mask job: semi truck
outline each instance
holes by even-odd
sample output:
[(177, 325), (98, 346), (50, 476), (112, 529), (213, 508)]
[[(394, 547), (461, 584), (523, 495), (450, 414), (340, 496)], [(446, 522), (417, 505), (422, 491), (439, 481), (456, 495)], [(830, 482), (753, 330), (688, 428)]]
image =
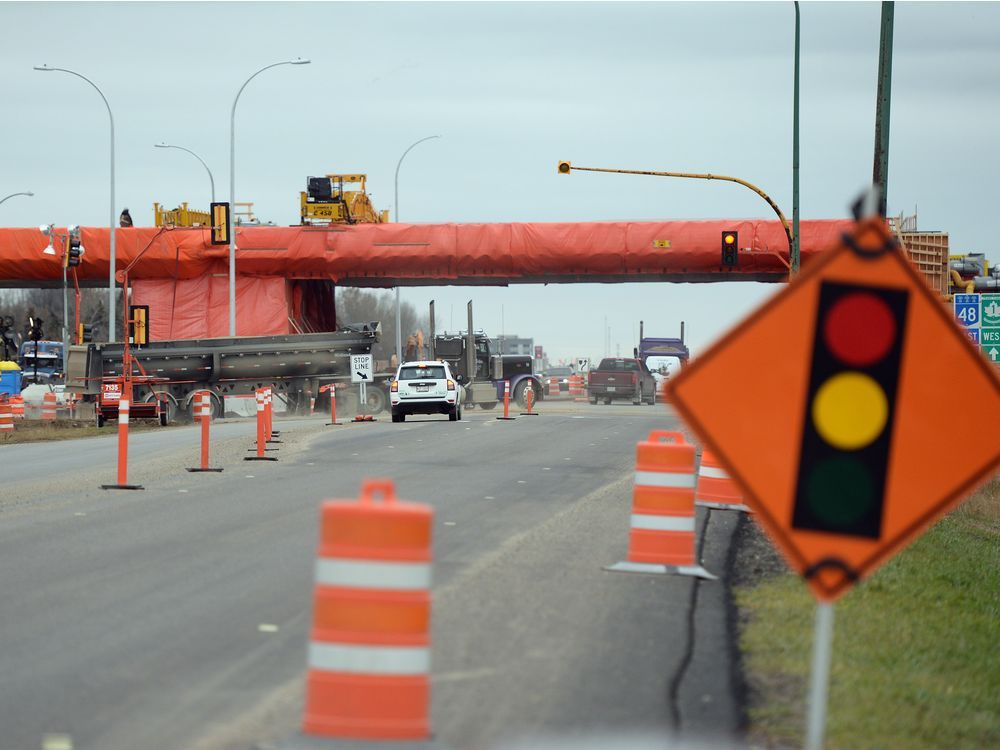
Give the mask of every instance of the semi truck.
[(503, 398), (505, 382), (509, 380), (512, 399), (521, 406), (525, 405), (527, 387), (532, 387), (536, 403), (544, 398), (541, 378), (533, 372), (533, 359), (527, 355), (500, 355), (490, 338), (482, 331), (476, 332), (473, 326), (473, 308), (471, 300), (467, 306), (468, 326), (465, 332), (435, 334), (434, 319), (434, 301), (430, 305), (430, 321), (432, 349), (430, 359), (440, 359), (448, 362), (456, 378), (465, 390), (465, 406), (477, 405), (483, 409), (494, 409)]
[[(350, 388), (350, 354), (368, 354), (381, 335), (381, 323), (374, 322), (348, 326), (334, 332), (289, 335), (257, 336), (151, 342), (130, 350), (138, 371), (151, 381), (139, 385), (132, 399), (137, 403), (158, 401), (167, 421), (190, 418), (193, 394), (201, 390), (211, 391), (215, 416), (225, 416), (225, 397), (252, 396), (256, 388), (268, 386), (286, 402), (289, 413), (308, 412), (310, 399), (318, 396), (321, 385), (337, 383), (339, 400), (345, 392), (357, 393), (357, 387)], [(113, 382), (121, 375), (123, 350), (122, 342), (71, 345), (68, 357), (67, 387), (82, 394), (85, 401), (95, 401), (101, 396), (105, 383)], [(369, 388), (369, 411), (380, 411), (385, 403), (377, 389)]]

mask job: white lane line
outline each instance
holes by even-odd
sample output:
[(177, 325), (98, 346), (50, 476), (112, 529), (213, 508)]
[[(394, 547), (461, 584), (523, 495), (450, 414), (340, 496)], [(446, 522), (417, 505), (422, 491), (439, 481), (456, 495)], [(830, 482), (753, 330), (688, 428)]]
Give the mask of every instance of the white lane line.
[(543, 467), (542, 471), (549, 471), (552, 469), (549, 467)]
[(495, 498), (495, 496), (484, 496), (484, 499), (487, 500), (494, 500)]
[(178, 492), (181, 493), (188, 493), (188, 490), (186, 489), (179, 489)]
[(86, 515), (86, 513), (82, 512), (78, 512), (74, 513), (74, 516), (81, 517), (87, 516)]
[(277, 625), (273, 624), (266, 623), (262, 623), (258, 625), (258, 631), (264, 633), (271, 633), (278, 632), (279, 629)]
[(526, 484), (526, 481), (524, 480), (517, 480), (517, 483), (520, 484)]
[(447, 521), (443, 522), (443, 525), (448, 526), (455, 526), (456, 524), (456, 522), (450, 521)]
[(245, 478), (254, 478), (254, 475), (245, 475)]

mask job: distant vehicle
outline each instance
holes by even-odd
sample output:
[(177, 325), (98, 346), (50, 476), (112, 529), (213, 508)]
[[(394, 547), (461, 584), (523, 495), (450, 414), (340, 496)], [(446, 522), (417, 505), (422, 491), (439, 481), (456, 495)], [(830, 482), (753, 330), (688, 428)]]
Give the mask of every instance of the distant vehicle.
[(598, 367), (589, 371), (588, 393), (591, 404), (597, 404), (600, 400), (609, 405), (613, 400), (627, 399), (636, 405), (643, 403), (652, 405), (656, 403), (656, 381), (641, 358), (606, 358), (601, 361)]
[(570, 387), (570, 376), (575, 374), (572, 367), (565, 366), (563, 367), (551, 367), (544, 371), (542, 375), (542, 379), (545, 384), (547, 389), (546, 394), (551, 398), (558, 394), (568, 396)]
[(22, 343), (19, 352), (19, 364), (22, 371), (25, 384), (33, 383), (46, 384), (57, 382), (63, 382), (63, 342), (46, 340), (33, 341), (29, 340)]
[(390, 399), (391, 417), (393, 422), (403, 422), (408, 414), (447, 414), (451, 422), (461, 420), (464, 390), (453, 375), (449, 363), (441, 361), (416, 361), (403, 363), (398, 369), (395, 378), (390, 385)]

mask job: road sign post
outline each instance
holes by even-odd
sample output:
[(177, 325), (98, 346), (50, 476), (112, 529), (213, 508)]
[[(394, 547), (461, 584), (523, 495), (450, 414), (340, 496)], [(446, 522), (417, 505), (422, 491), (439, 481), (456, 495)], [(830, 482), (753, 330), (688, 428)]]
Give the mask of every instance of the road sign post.
[[(785, 288), (667, 384), (667, 397), (743, 490), (748, 504), (822, 607), (818, 612), (808, 748), (821, 748), (829, 658), (826, 644), (832, 633), (832, 602), (902, 549), (1000, 467), (1000, 379), (905, 258), (882, 218), (861, 220), (839, 245), (816, 259)], [(956, 317), (979, 323), (983, 307), (956, 298)], [(958, 392), (977, 408), (957, 412), (943, 395)], [(760, 366), (759, 351), (782, 351), (767, 367)], [(733, 372), (740, 372), (740, 389), (731, 388)], [(972, 441), (949, 440), (950, 435), (974, 435)], [(927, 342), (933, 342), (933, 357), (927, 357)], [(1000, 304), (988, 309), (1000, 315)]]
[(359, 383), (359, 414), (354, 421), (374, 421), (371, 416), (367, 415), (367, 385), (373, 381), (374, 362), (371, 354), (351, 354), (351, 378), (353, 383)]

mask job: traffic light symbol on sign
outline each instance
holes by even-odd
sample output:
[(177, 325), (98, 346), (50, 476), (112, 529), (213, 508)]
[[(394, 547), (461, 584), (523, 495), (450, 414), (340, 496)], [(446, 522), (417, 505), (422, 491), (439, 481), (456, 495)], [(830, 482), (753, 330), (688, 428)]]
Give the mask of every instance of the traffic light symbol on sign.
[(827, 282), (821, 283), (798, 471), (792, 521), (794, 529), (874, 539), (880, 538), (903, 341), (905, 337), (908, 291), (888, 288)]
[(738, 264), (738, 232), (734, 231), (722, 231), (722, 265), (725, 267), (736, 267)]

